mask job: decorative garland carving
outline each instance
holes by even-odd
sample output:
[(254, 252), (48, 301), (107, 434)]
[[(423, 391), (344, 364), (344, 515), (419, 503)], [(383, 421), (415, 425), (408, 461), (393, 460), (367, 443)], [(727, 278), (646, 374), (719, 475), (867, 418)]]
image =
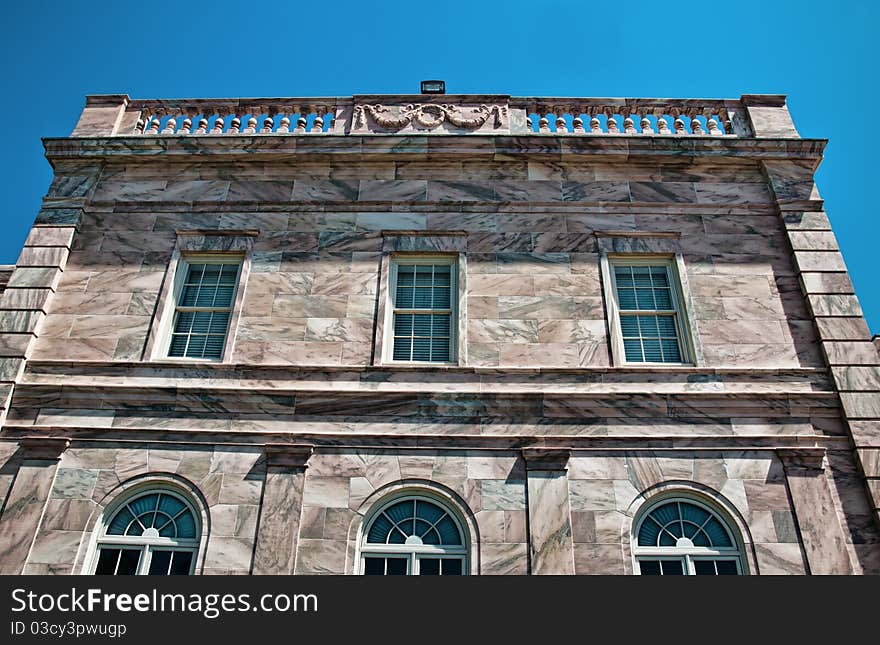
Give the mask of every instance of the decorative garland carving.
[(390, 108), (385, 106), (364, 104), (354, 106), (354, 129), (364, 129), (367, 125), (367, 114), (380, 127), (389, 130), (400, 130), (414, 121), (421, 126), (430, 129), (436, 128), (445, 122), (462, 129), (476, 129), (483, 125), (494, 115), (494, 128), (501, 127), (507, 110), (505, 106), (494, 105), (490, 108), (484, 104), (475, 109), (475, 113), (468, 118), (463, 115), (460, 107), (447, 104), (438, 105), (432, 104), (411, 104), (401, 107), (398, 115), (394, 116)]

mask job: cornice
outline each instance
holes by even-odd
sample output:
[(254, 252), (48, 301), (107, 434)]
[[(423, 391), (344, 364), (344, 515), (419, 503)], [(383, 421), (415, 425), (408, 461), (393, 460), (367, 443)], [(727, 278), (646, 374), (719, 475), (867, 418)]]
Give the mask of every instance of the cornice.
[(237, 136), (229, 135), (180, 136), (176, 135), (51, 138), (43, 138), (47, 158), (51, 162), (79, 159), (99, 159), (142, 162), (220, 159), (227, 160), (344, 159), (354, 161), (398, 159), (403, 160), (424, 160), (460, 157), (484, 157), (494, 159), (513, 157), (552, 159), (589, 155), (620, 161), (673, 157), (741, 158), (754, 160), (791, 159), (820, 161), (828, 139), (758, 138), (714, 138), (699, 136), (590, 135), (586, 136), (542, 134), (516, 136), (484, 134), (456, 135), (322, 135), (262, 134)]

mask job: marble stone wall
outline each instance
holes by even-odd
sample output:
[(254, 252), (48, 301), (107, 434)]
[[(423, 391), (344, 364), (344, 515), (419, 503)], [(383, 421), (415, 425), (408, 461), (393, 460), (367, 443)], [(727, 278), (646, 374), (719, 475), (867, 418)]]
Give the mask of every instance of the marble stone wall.
[(125, 490), (125, 485), (149, 477), (181, 482), (181, 490), (197, 504), (204, 504), (208, 515), (205, 533), (208, 539), (200, 554), (197, 571), (206, 574), (246, 574), (250, 572), (265, 470), (265, 461), (259, 448), (217, 446), (204, 448), (182, 445), (160, 446), (148, 443), (123, 445), (110, 442), (97, 447), (72, 447), (62, 455), (38, 532), (23, 572), (38, 574), (81, 574), (84, 559), (89, 555), (90, 538), (104, 508)]
[[(293, 556), (296, 574), (343, 574), (357, 571), (359, 531), (366, 516), (389, 495), (408, 492), (439, 493), (452, 501), (469, 533), (472, 574), (522, 574), (532, 571), (536, 561), (528, 556), (530, 535), (546, 523), (558, 522), (559, 506), (542, 504), (530, 486), (527, 494), (525, 461), (517, 450), (469, 450), (333, 449), (318, 449), (308, 460), (303, 492), (291, 495), (286, 514), (300, 517)], [(731, 518), (730, 528), (741, 537), (744, 564), (751, 574), (803, 574), (811, 569), (799, 535), (809, 516), (792, 504), (790, 485), (781, 459), (770, 450), (573, 450), (566, 471), (552, 473), (569, 505), (563, 508), (570, 532), (553, 559), (560, 573), (571, 573), (563, 559), (573, 561), (575, 574), (628, 574), (633, 570), (631, 534), (640, 506), (657, 494), (676, 492), (706, 500)], [(71, 446), (62, 457), (23, 573), (54, 574), (80, 573), (90, 551), (92, 533), (104, 508), (134, 482), (156, 479), (181, 482), (181, 489), (205, 511), (204, 535), (196, 573), (252, 573), (255, 540), (272, 540), (273, 532), (259, 533), (267, 520), (262, 510), (275, 508), (280, 500), (265, 500), (265, 459), (260, 448), (132, 445)], [(853, 552), (851, 534), (841, 554), (856, 573), (878, 572), (849, 553)]]
[[(706, 366), (820, 366), (821, 358), (765, 177), (754, 162), (700, 162), (612, 163), (512, 160), (504, 161), (365, 161), (361, 163), (147, 163), (105, 166), (83, 214), (66, 267), (31, 357), (38, 360), (63, 354), (74, 360), (140, 360), (177, 236), (184, 229), (257, 229), (252, 260), (231, 362), (264, 365), (366, 365), (374, 361), (373, 338), (384, 230), (465, 232), (467, 364), (478, 366), (600, 367), (610, 365), (596, 232), (611, 231), (642, 236), (658, 233), (671, 238), (666, 249), (682, 253), (692, 296), (694, 325)], [(76, 190), (75, 180), (61, 176), (54, 191)]]

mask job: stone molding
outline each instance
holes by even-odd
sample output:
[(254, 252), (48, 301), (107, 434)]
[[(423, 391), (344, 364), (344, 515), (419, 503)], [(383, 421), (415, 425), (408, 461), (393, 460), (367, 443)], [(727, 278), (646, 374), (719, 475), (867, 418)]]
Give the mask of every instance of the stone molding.
[(48, 437), (25, 437), (19, 441), (19, 445), (22, 452), (22, 459), (33, 460), (60, 461), (62, 455), (70, 445), (70, 439), (66, 438)]
[(526, 471), (533, 471), (538, 470), (547, 471), (567, 471), (571, 450), (567, 448), (549, 448), (533, 447), (531, 448), (524, 448), (520, 451), (525, 463)]
[(308, 467), (308, 460), (314, 452), (314, 445), (303, 443), (293, 443), (289, 444), (268, 444), (264, 445), (263, 449), (266, 456), (267, 462), (270, 467), (280, 467), (304, 469)]
[(777, 449), (776, 453), (786, 469), (810, 470), (817, 471), (824, 471), (824, 459), (827, 451), (825, 447), (817, 447), (813, 448), (805, 447), (803, 448), (791, 448)]

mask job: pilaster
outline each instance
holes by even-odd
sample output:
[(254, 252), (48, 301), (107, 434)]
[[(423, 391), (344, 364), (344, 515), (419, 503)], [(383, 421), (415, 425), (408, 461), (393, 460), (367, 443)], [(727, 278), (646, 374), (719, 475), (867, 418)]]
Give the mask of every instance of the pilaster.
[(522, 453), (526, 466), (528, 501), (528, 518), (531, 573), (538, 575), (571, 575), (575, 573), (567, 467), (570, 451), (566, 449), (542, 448), (524, 448)]
[(70, 443), (67, 439), (47, 438), (25, 438), (19, 443), (20, 464), (5, 504), (0, 515), (0, 575), (20, 574), (25, 566), (30, 550), (39, 528), (50, 492), (54, 483), (58, 462)]
[(252, 573), (256, 575), (289, 575), (294, 573), (296, 554), (300, 528), (305, 471), (314, 447), (307, 444), (272, 444), (265, 447), (267, 469), (258, 527), (253, 569)]
[(803, 448), (799, 449), (779, 449), (777, 453), (783, 465), (789, 491), (804, 549), (811, 573), (823, 575), (853, 574), (853, 568), (847, 554), (846, 539), (839, 521), (824, 469), (825, 450), (821, 448)]

